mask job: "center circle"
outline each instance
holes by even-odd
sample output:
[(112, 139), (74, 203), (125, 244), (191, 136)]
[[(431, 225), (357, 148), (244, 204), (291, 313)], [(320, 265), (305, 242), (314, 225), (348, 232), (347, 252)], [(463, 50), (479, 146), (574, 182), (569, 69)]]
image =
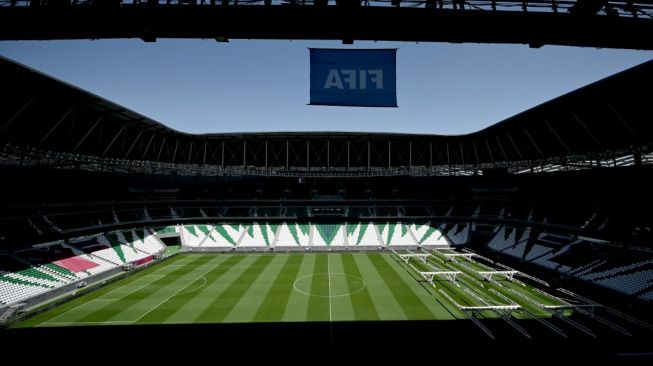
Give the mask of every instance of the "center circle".
[(359, 277), (354, 275), (343, 273), (315, 273), (306, 275), (300, 277), (294, 282), (293, 287), (296, 291), (306, 295), (320, 297), (338, 297), (349, 296), (361, 291), (365, 288), (365, 282)]

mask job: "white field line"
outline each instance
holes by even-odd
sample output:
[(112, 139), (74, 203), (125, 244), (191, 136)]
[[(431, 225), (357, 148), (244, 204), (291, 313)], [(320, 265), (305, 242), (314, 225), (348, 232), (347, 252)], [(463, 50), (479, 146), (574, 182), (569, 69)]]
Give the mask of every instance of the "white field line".
[(331, 295), (331, 284), (330, 275), (331, 277), (330, 269), (329, 254), (327, 254), (327, 269), (328, 279), (329, 297), (329, 320), (331, 323), (332, 319), (332, 314)]
[[(149, 275), (141, 278), (152, 277), (156, 277), (155, 279), (144, 284), (128, 292), (124, 295), (116, 299), (105, 299), (99, 298), (95, 299), (85, 302), (54, 317), (36, 326), (38, 327), (46, 325), (58, 324), (62, 325), (69, 322), (52, 322), (52, 320), (56, 319), (62, 316), (83, 306), (89, 304), (93, 302), (102, 301), (116, 301), (122, 299), (130, 294), (135, 292), (157, 280), (164, 275)], [(135, 282), (130, 282), (107, 293), (102, 296), (105, 296), (132, 284)], [(141, 279), (135, 280), (137, 281)]]
[[(173, 294), (169, 296), (163, 300), (158, 304), (136, 319), (131, 322), (134, 323), (138, 321), (158, 307), (187, 288), (189, 286), (197, 280), (193, 280)], [(199, 278), (203, 277), (216, 268), (223, 262), (221, 261), (197, 278)]]
[(82, 325), (101, 325), (122, 324), (130, 324), (133, 322), (131, 321), (114, 321), (92, 322), (80, 322), (77, 321), (73, 322), (47, 322), (40, 325), (39, 326), (59, 326)]

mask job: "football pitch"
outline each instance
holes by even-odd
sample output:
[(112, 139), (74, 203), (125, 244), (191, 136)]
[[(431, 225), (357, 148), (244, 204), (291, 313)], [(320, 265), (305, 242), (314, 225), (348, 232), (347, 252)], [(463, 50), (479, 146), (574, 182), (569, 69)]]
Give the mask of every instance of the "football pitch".
[[(473, 260), (460, 257), (451, 261), (441, 252), (431, 252), (428, 257), (404, 257), (405, 261), (395, 253), (384, 252), (356, 253), (332, 253), (204, 254), (180, 254), (20, 323), (16, 327), (46, 327), (150, 324), (226, 323), (332, 321), (415, 320), (451, 320), (468, 318), (471, 314), (462, 308), (517, 305), (510, 315), (515, 318), (549, 317), (548, 305), (562, 305), (560, 300), (516, 280), (510, 281), (505, 276), (497, 274), (489, 282), (478, 272), (496, 270)], [(436, 272), (458, 272), (455, 281), (437, 274), (430, 283), (420, 273)], [(499, 312), (479, 309), (475, 316), (492, 318), (501, 316)]]

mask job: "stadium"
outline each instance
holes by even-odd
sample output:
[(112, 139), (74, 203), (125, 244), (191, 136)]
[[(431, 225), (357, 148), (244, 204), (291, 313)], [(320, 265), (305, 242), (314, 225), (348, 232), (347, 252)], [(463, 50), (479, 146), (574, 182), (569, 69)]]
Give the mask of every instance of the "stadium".
[[(289, 353), (309, 353), (319, 358), (310, 362), (346, 363), (396, 359), (412, 362), (456, 359), (473, 362), (529, 360), (629, 363), (652, 361), (653, 240), (652, 225), (653, 128), (649, 116), (653, 60), (555, 98), (477, 132), (457, 136), (366, 132), (183, 133), (95, 94), (0, 56), (0, 76), (3, 99), (0, 109), (0, 314), (2, 344), (12, 347), (30, 343), (44, 352), (31, 357), (49, 360), (66, 348), (78, 356), (99, 356), (113, 347), (123, 362), (144, 354), (165, 359), (173, 346), (197, 356), (231, 351), (246, 360), (293, 362)], [(0, 7), (2, 39), (126, 38), (201, 37), (212, 31), (234, 38), (377, 39), (415, 39), (415, 30), (350, 29), (348, 35), (320, 28), (306, 35), (303, 28), (281, 27), (267, 35), (265, 22), (243, 34), (221, 11), (237, 18), (260, 10), (306, 12), (316, 19), (332, 11), (378, 11), (379, 16), (413, 17), (413, 10), (438, 11), (445, 25), (467, 2), (391, 2), (379, 8), (355, 2), (275, 5), (265, 2), (242, 5), (141, 3), (11, 2)], [(576, 36), (488, 33), (476, 42), (507, 42), (604, 47), (649, 48), (652, 37), (619, 38), (635, 30), (649, 33), (648, 3), (576, 1), (559, 4), (591, 28), (612, 20), (619, 26), (611, 36), (583, 38), (576, 23), (564, 23), (560, 30)], [(162, 25), (156, 33), (129, 25), (135, 12), (166, 11), (179, 4), (187, 22), (204, 6), (227, 25), (219, 31), (190, 26), (179, 34)], [(125, 17), (127, 25), (118, 33), (105, 23), (89, 34), (78, 17), (100, 17), (97, 9)], [(28, 29), (16, 29), (20, 21), (44, 18), (50, 12), (70, 12), (68, 25), (51, 30), (47, 19)], [(473, 31), (453, 40), (434, 32), (421, 34), (419, 40), (474, 41)], [(497, 15), (512, 19), (513, 12), (488, 4)]]

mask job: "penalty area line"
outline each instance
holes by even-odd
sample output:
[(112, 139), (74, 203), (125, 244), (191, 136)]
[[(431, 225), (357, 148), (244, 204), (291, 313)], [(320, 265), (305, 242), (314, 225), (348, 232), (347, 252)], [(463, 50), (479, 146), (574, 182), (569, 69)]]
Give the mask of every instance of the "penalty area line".
[(40, 326), (48, 326), (55, 327), (60, 326), (83, 325), (98, 325), (129, 324), (134, 323), (131, 321), (74, 321), (70, 322), (49, 322), (41, 324)]
[[(134, 289), (128, 289), (128, 292), (124, 295), (116, 299), (98, 298), (92, 299), (83, 303), (56, 316), (47, 320), (44, 322), (35, 327), (46, 326), (52, 324), (56, 324), (60, 322), (52, 322), (52, 320), (59, 318), (81, 307), (89, 304), (95, 302), (114, 301), (118, 301), (131, 294), (150, 284), (164, 276), (160, 275), (150, 275), (156, 278), (151, 281), (149, 281), (142, 285)], [(125, 288), (132, 284), (137, 283), (140, 279), (139, 279), (121, 286), (110, 291), (103, 295), (104, 296), (111, 294), (117, 291)], [(145, 276), (141, 278), (145, 278), (149, 276)]]
[(163, 300), (158, 304), (136, 319), (132, 321), (134, 323), (138, 321), (157, 308), (169, 300), (183, 291), (189, 286), (197, 281), (197, 279), (202, 278), (219, 266), (222, 262), (219, 262), (214, 266), (200, 276), (195, 279), (184, 286), (174, 293)]

